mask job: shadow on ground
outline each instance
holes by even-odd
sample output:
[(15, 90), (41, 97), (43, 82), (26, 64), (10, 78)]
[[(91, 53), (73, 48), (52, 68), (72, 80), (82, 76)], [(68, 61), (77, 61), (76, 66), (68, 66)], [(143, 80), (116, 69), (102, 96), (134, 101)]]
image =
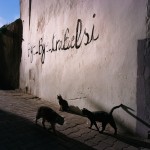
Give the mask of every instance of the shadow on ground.
[[(129, 136), (120, 134), (115, 135), (107, 132), (104, 132), (99, 134), (110, 137), (117, 139), (117, 140), (130, 145), (138, 148), (150, 148), (150, 141), (145, 141), (137, 137), (138, 138), (128, 135)], [(92, 129), (90, 130), (94, 130), (98, 132), (96, 129)]]
[(65, 150), (70, 149), (75, 150), (79, 149), (86, 150), (90, 150), (94, 149), (84, 144), (69, 138), (61, 133), (59, 133), (58, 131), (57, 136), (55, 134), (48, 130), (44, 129), (39, 125), (36, 125), (32, 122), (20, 116), (1, 110), (0, 111), (0, 149), (3, 150), (13, 150), (11, 149), (20, 150), (31, 150), (29, 149), (35, 150), (33, 149), (40, 150), (46, 150), (50, 149), (61, 150)]

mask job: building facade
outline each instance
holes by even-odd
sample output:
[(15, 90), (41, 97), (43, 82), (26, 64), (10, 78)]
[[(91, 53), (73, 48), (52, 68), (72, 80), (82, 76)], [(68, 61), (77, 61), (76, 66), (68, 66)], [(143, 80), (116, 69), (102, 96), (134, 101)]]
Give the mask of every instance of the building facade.
[(146, 24), (147, 8), (148, 4), (147, 0), (91, 0), (50, 0), (21, 0), (21, 18), (23, 22), (23, 31), (22, 56), (20, 68), (20, 88), (29, 93), (33, 94), (46, 100), (58, 103), (56, 95), (61, 94), (63, 98), (67, 100), (70, 105), (76, 106), (81, 109), (85, 107), (91, 110), (103, 110), (108, 111), (114, 106), (121, 104), (125, 105), (124, 109), (120, 108), (114, 111), (114, 117), (117, 121), (117, 123), (122, 131), (130, 131), (146, 137), (148, 131), (150, 118), (146, 111), (150, 107), (146, 104), (148, 100), (146, 100), (144, 87), (145, 88), (142, 71), (140, 64), (144, 64), (143, 60), (146, 40), (147, 39), (146, 30)]

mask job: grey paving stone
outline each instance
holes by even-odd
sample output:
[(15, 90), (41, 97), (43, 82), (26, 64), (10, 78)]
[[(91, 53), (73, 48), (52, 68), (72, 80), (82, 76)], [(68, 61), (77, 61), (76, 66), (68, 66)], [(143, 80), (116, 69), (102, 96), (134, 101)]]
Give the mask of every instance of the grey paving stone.
[(116, 141), (113, 145), (112, 147), (117, 150), (119, 150), (129, 147), (129, 145), (125, 143), (120, 141)]
[(110, 147), (111, 146), (106, 143), (102, 142), (99, 143), (95, 146), (93, 147), (98, 150), (102, 150), (106, 149)]
[(122, 149), (125, 150), (140, 150), (140, 148), (132, 147), (134, 146), (129, 146), (129, 147)]

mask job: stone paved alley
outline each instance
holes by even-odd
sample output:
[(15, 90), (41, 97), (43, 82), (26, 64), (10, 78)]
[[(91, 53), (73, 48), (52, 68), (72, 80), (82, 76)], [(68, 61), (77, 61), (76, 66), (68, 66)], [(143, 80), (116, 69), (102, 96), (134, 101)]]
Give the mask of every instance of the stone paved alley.
[[(91, 130), (88, 128), (87, 119), (81, 116), (64, 112), (59, 112), (59, 106), (43, 100), (37, 97), (18, 91), (0, 91), (0, 150), (48, 150), (52, 149), (59, 150), (65, 150), (69, 149), (74, 150), (94, 149), (103, 150), (148, 150), (150, 146), (150, 142), (147, 140), (143, 140), (132, 137), (128, 137), (124, 135), (119, 134), (115, 136), (111, 133), (106, 131), (104, 134), (99, 134), (95, 129)], [(35, 125), (35, 117), (38, 107), (42, 105), (45, 105), (50, 107), (60, 114), (65, 117), (65, 124), (62, 126), (56, 125), (57, 132), (57, 136), (50, 130), (43, 129), (41, 125), (40, 119), (38, 125)]]

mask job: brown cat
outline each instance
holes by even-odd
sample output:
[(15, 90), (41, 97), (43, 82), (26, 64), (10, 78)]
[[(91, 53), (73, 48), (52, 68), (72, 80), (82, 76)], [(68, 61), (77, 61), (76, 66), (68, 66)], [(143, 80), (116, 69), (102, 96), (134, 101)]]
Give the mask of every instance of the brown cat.
[(39, 107), (39, 108), (36, 115), (36, 123), (37, 125), (37, 120), (41, 118), (42, 118), (42, 124), (45, 129), (45, 121), (49, 122), (50, 123), (52, 128), (55, 134), (56, 129), (55, 131), (55, 124), (57, 123), (61, 125), (63, 125), (64, 121), (64, 118), (57, 113), (53, 110), (50, 108), (46, 106), (43, 106)]
[[(123, 106), (122, 105), (123, 104), (113, 107), (109, 113), (102, 111), (98, 111), (92, 112), (85, 108), (84, 107), (82, 111), (83, 115), (84, 115), (89, 119), (91, 123), (89, 128), (91, 128), (93, 125), (94, 124), (98, 131), (101, 132), (102, 133), (105, 129), (105, 128), (108, 123), (113, 127), (115, 131), (114, 134), (117, 134), (117, 129), (116, 124), (112, 115), (113, 111), (118, 108)], [(99, 129), (97, 125), (96, 121), (101, 122), (102, 122), (102, 129), (103, 130), (99, 131)]]

